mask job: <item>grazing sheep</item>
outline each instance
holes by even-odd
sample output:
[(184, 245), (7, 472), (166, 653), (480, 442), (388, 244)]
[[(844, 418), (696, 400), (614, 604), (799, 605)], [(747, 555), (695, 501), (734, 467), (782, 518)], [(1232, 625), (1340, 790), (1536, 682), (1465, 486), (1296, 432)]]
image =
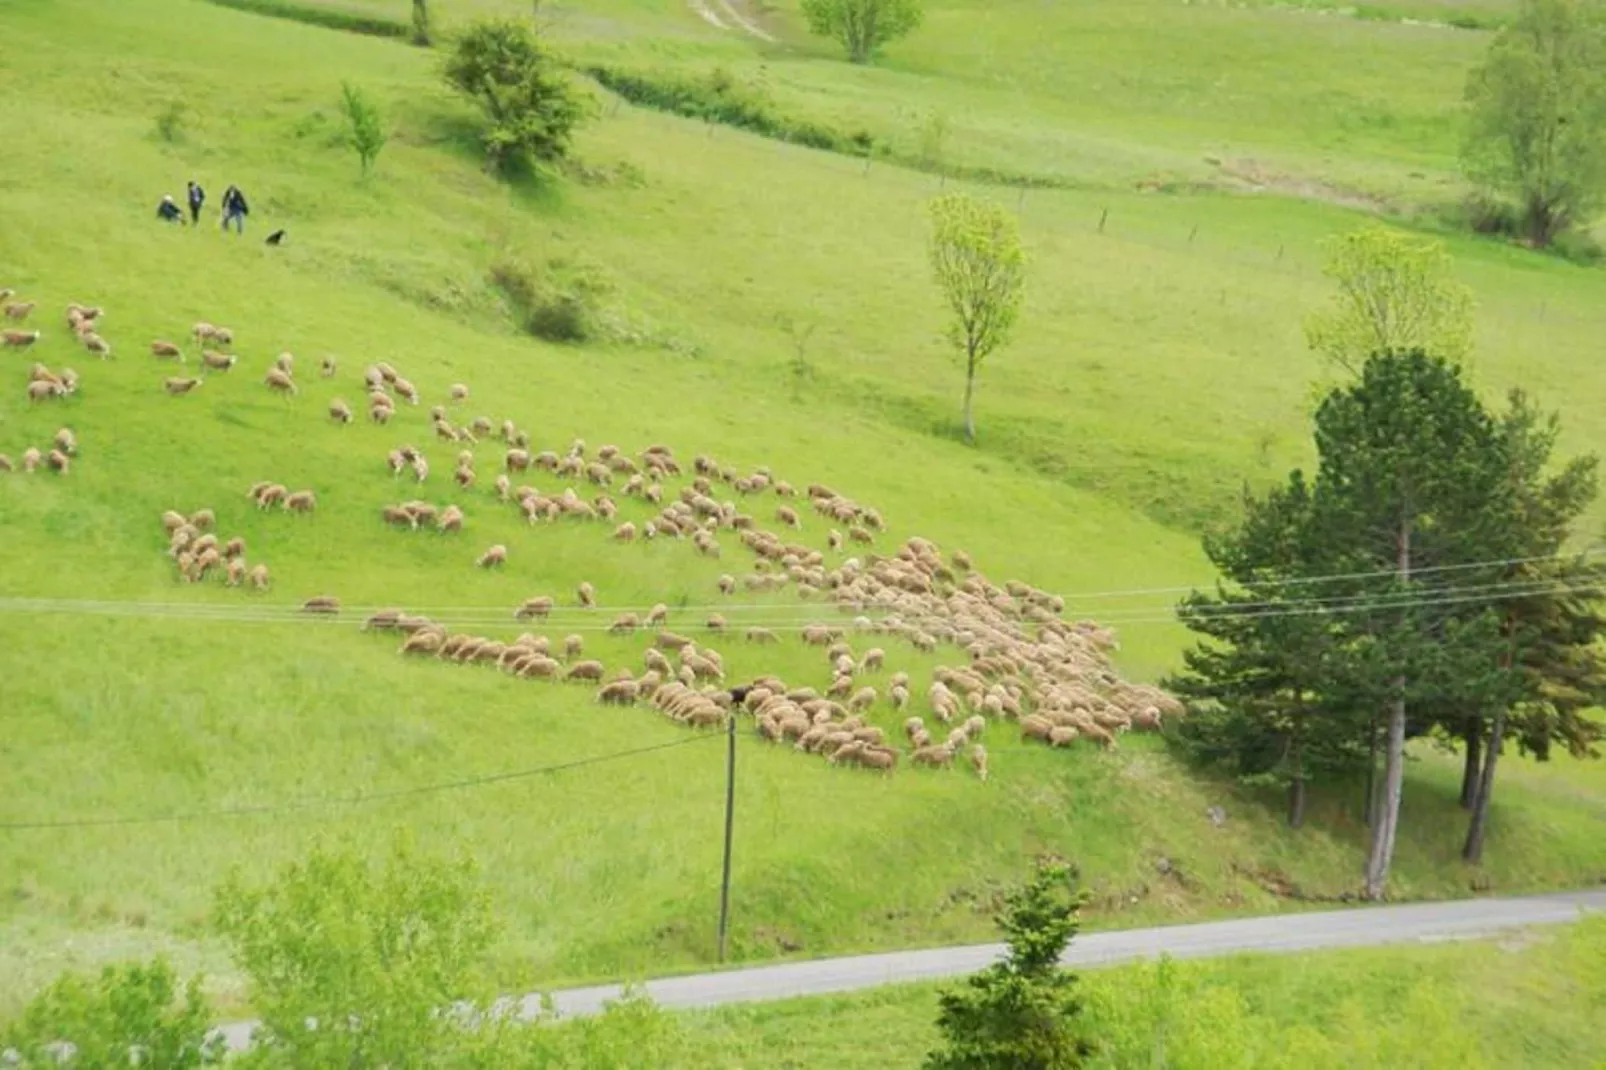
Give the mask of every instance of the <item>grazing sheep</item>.
[(584, 645), (583, 638), (577, 634), (570, 634), (564, 638), (564, 658), (571, 661), (582, 655)]
[(722, 594), (728, 595), (733, 594), (736, 588), (736, 580), (731, 576), (726, 574), (720, 576), (718, 582), (718, 588)]
[(43, 400), (64, 396), (66, 392), (65, 388), (61, 383), (52, 381), (34, 381), (29, 383), (27, 390), (30, 403), (36, 403)]
[(418, 520), (413, 511), (397, 506), (385, 506), (382, 511), (382, 516), (385, 523), (398, 526), (406, 525), (410, 530), (416, 530), (418, 526)]
[(588, 582), (582, 582), (577, 589), (577, 599), (580, 606), (587, 608), (594, 608), (596, 604), (596, 594), (593, 585)]
[(639, 684), (634, 679), (620, 679), (605, 685), (597, 691), (597, 702), (605, 704), (629, 705), (634, 703), (639, 696), (641, 689)]
[(189, 525), (200, 531), (211, 531), (215, 526), (216, 522), (215, 513), (209, 508), (204, 508), (192, 513), (188, 519)]
[(30, 474), (34, 472), (42, 459), (41, 451), (36, 448), (30, 447), (22, 453), (21, 464), (23, 471)]
[(986, 725), (985, 718), (974, 715), (966, 719), (960, 729), (967, 738), (972, 739), (978, 737), (984, 732)]
[(505, 468), (508, 472), (524, 471), (532, 467), (532, 459), (530, 454), (527, 450), (514, 448), (506, 451), (504, 460)]
[(203, 380), (197, 378), (175, 377), (169, 377), (164, 380), (164, 389), (170, 396), (180, 396), (185, 395), (202, 385)]
[(533, 619), (544, 619), (550, 615), (555, 600), (546, 596), (537, 596), (526, 600), (514, 611), (514, 619), (518, 621), (525, 621)]
[(237, 356), (207, 350), (202, 353), (202, 363), (208, 369), (227, 372), (237, 363)]
[(371, 404), (369, 412), (371, 421), (380, 425), (385, 425), (394, 414), (393, 408), (388, 403), (384, 404)]
[(157, 339), (150, 344), (150, 349), (153, 356), (166, 359), (177, 359), (182, 363), (184, 359), (182, 349), (177, 344)]
[(469, 396), (469, 389), (465, 384), (458, 383), (451, 385), (449, 392), (451, 400), (455, 402), (466, 401)]
[(917, 765), (926, 765), (936, 768), (950, 768), (954, 758), (954, 751), (947, 745), (928, 746), (917, 748), (910, 756), (911, 763)]
[(466, 490), (472, 487), (476, 481), (476, 474), (471, 467), (460, 466), (454, 470), (454, 480), (459, 487)]
[(314, 597), (304, 602), (301, 608), (304, 613), (333, 616), (339, 614), (340, 604), (339, 600), (336, 596), (323, 595)]
[(440, 632), (428, 630), (420, 630), (409, 635), (398, 650), (398, 654), (411, 654), (430, 655), (439, 653), (445, 642), (445, 636)]
[(454, 505), (448, 505), (441, 513), (436, 524), (437, 533), (458, 533), (462, 531), (464, 519), (464, 513), (460, 508)]
[(112, 353), (111, 346), (99, 335), (91, 331), (80, 334), (80, 340), (86, 350), (99, 356), (103, 359), (111, 357)]
[(539, 677), (544, 678), (555, 678), (563, 667), (556, 661), (546, 656), (536, 655), (521, 662), (516, 674), (523, 678)]
[(287, 495), (283, 502), (283, 507), (286, 511), (306, 514), (316, 510), (316, 498), (314, 492), (310, 490), (303, 490)]
[(332, 420), (346, 426), (352, 422), (353, 414), (348, 405), (342, 399), (336, 399), (330, 402), (328, 410), (329, 415)]
[(1053, 725), (1048, 730), (1046, 741), (1050, 746), (1057, 747), (1069, 746), (1079, 736), (1078, 728), (1067, 725)]
[(39, 330), (27, 331), (7, 330), (0, 333), (0, 340), (6, 347), (25, 348), (37, 342), (42, 336)]
[(637, 529), (635, 524), (631, 522), (625, 522), (617, 527), (614, 531), (612, 537), (615, 541), (628, 542), (634, 541), (637, 536)]
[(398, 376), (390, 383), (397, 394), (415, 406), (420, 403), (418, 391), (414, 385), (408, 380)]
[(655, 645), (662, 649), (669, 650), (679, 650), (692, 644), (692, 640), (667, 630), (658, 632), (655, 638)]
[(19, 321), (26, 319), (36, 306), (36, 302), (11, 302), (4, 305), (4, 313), (7, 318)]
[(768, 628), (758, 627), (751, 627), (746, 630), (745, 635), (746, 641), (763, 644), (774, 644), (779, 642), (778, 636)]
[(881, 670), (884, 666), (885, 652), (880, 648), (872, 648), (866, 651), (861, 661), (861, 669), (866, 672)]
[(580, 680), (601, 681), (606, 670), (601, 662), (592, 660), (579, 662), (571, 666), (565, 675), (564, 679), (569, 681)]
[(488, 548), (476, 561), (477, 566), (483, 568), (499, 567), (505, 565), (508, 553), (507, 548), (501, 544), (495, 544)]
[(336, 374), (337, 368), (337, 359), (331, 356), (327, 356), (321, 359), (320, 368), (320, 373), (322, 378), (331, 378)]
[(651, 609), (646, 619), (647, 626), (654, 626), (663, 624), (667, 622), (668, 612), (668, 607), (662, 603), (657, 603)]
[(243, 558), (235, 557), (227, 560), (226, 568), (225, 585), (232, 587), (239, 587), (243, 582), (248, 568)]
[(53, 441), (56, 448), (68, 455), (74, 455), (77, 451), (76, 439), (70, 428), (62, 427), (55, 434)]
[(847, 707), (852, 713), (861, 713), (873, 706), (877, 698), (876, 688), (866, 686), (861, 688), (852, 695), (848, 702)]
[(270, 584), (270, 574), (267, 566), (260, 564), (253, 567), (248, 574), (248, 579), (253, 588), (260, 591), (266, 591)]
[(968, 753), (969, 761), (979, 780), (986, 783), (988, 776), (988, 752), (982, 744), (977, 743), (970, 746)]
[(285, 372), (277, 368), (273, 368), (265, 375), (263, 382), (272, 390), (288, 396), (298, 393), (294, 380)]
[(287, 376), (293, 376), (294, 359), (292, 354), (288, 352), (282, 352), (275, 360), (273, 367), (282, 372)]
[(386, 362), (380, 361), (374, 367), (380, 374), (384, 382), (393, 384), (398, 380), (399, 376), (396, 370)]
[(705, 627), (709, 630), (715, 632), (724, 632), (727, 626), (727, 622), (723, 616), (715, 614), (708, 617), (705, 623)]
[(229, 539), (221, 551), (226, 559), (238, 559), (243, 557), (246, 549), (246, 543), (243, 537), (236, 536)]
[(420, 484), (427, 479), (429, 472), (429, 466), (427, 460), (421, 453), (414, 456), (411, 462), (411, 466), (415, 475), (415, 481)]
[(640, 625), (639, 619), (635, 613), (625, 613), (616, 618), (609, 627), (609, 634), (632, 634)]
[(70, 466), (70, 458), (64, 453), (58, 449), (52, 449), (46, 457), (47, 466), (53, 470), (64, 475), (68, 473)]
[(781, 506), (776, 509), (775, 514), (776, 519), (790, 527), (796, 529), (801, 529), (801, 521), (796, 511), (788, 506)]

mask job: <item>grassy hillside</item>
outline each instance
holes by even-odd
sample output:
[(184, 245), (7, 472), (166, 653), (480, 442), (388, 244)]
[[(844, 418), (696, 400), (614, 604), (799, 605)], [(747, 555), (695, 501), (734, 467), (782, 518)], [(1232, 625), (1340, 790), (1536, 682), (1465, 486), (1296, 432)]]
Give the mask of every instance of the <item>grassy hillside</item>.
[[(912, 533), (970, 551), (985, 571), (1067, 594), (1070, 612), (1118, 623), (1122, 671), (1147, 680), (1172, 664), (1182, 633), (1167, 618), (1175, 587), (1207, 579), (1196, 534), (1230, 509), (1237, 488), (1303, 456), (1304, 393), (1315, 370), (1299, 343), (1299, 311), (1320, 297), (1318, 239), (1358, 220), (1333, 204), (1090, 190), (1034, 191), (1021, 201), (1035, 287), (1018, 341), (986, 370), (977, 451), (953, 441), (958, 375), (936, 341), (938, 307), (925, 277), (922, 203), (939, 181), (631, 109), (605, 109), (580, 142), (588, 179), (503, 185), (479, 169), (469, 114), (436, 85), (430, 53), (189, 1), (1, 0), (0, 283), (39, 303), (40, 344), (0, 354), (0, 451), (14, 457), (70, 424), (83, 448), (69, 477), (0, 475), (0, 596), (159, 603), (179, 608), (140, 615), (0, 612), (6, 788), (0, 822), (22, 823), (244, 808), (457, 781), (691, 738), (650, 712), (597, 708), (589, 690), (513, 682), (492, 671), (398, 659), (392, 643), (343, 624), (267, 622), (256, 608), (335, 592), (349, 605), (400, 604), (508, 638), (517, 601), (595, 582), (604, 608), (595, 622), (571, 611), (550, 632), (578, 631), (607, 665), (638, 664), (642, 642), (603, 635), (612, 613), (665, 601), (688, 629), (716, 603), (715, 576), (750, 567), (731, 539), (720, 563), (668, 542), (615, 546), (599, 524), (527, 528), (489, 495), (498, 450), (479, 448), (480, 488), (447, 491), (454, 446), (434, 443), (424, 411), (462, 381), (473, 393), (452, 417), (514, 418), (540, 448), (659, 441), (803, 484), (821, 480), (885, 513), (884, 551)], [(1320, 801), (1315, 828), (1295, 837), (1277, 827), (1274, 805), (1184, 773), (1152, 741), (1132, 740), (1119, 755), (1026, 748), (996, 732), (992, 782), (904, 770), (889, 782), (742, 739), (733, 951), (743, 959), (983, 937), (991, 898), (1033, 850), (1074, 855), (1095, 883), (1099, 924), (1275, 907), (1278, 889), (1331, 897), (1351, 888), (1362, 834), (1346, 797)], [(381, 844), (402, 824), (430, 848), (470, 850), (484, 865), (508, 928), (501, 973), (510, 986), (678, 968), (708, 961), (718, 876), (722, 754), (712, 741), (547, 776), (360, 806), (108, 827), (0, 831), (0, 1003), (69, 965), (156, 947), (213, 967), (207, 890), (230, 865), (261, 873), (322, 837)], [(1511, 762), (1483, 874), (1456, 866), (1452, 764), (1425, 753), (1412, 782), (1398, 868), (1401, 895), (1566, 885), (1606, 873), (1598, 772), (1568, 782)], [(1478, 378), (1492, 392), (1520, 381), (1565, 410), (1569, 449), (1606, 440), (1606, 383), (1594, 370), (1606, 284), (1598, 273), (1466, 241), (1455, 249), (1481, 300)], [(607, 285), (613, 342), (551, 347), (518, 335), (488, 269), (507, 259), (589, 273)], [(158, 515), (205, 505), (274, 572), (270, 595), (175, 583)], [(739, 48), (676, 5), (617, 2), (581, 9), (571, 24), (619, 28), (633, 57), (691, 61)], [(403, 497), (383, 459), (405, 441), (431, 456), (430, 499), (463, 503), (470, 517), (462, 537), (387, 531), (378, 507)], [(242, 361), (186, 398), (167, 398), (149, 341), (181, 337), (197, 318), (233, 326)], [(189, 179), (244, 186), (255, 208), (246, 238), (156, 225), (154, 202)], [(323, 412), (334, 396), (360, 403), (362, 367), (381, 358), (403, 369), (426, 398), (386, 428), (331, 426)], [(342, 78), (377, 94), (396, 131), (370, 181), (339, 145), (333, 110)], [(719, 641), (734, 676), (766, 671), (824, 684), (823, 661), (791, 641), (775, 652)], [(72, 300), (104, 305), (115, 359), (102, 363), (72, 344), (60, 312)], [(257, 513), (244, 491), (263, 478), (318, 492), (314, 517)], [(730, 618), (785, 629), (815, 617), (793, 595), (740, 599)], [(78, 395), (30, 407), (22, 390), (32, 360), (83, 373)], [(302, 394), (272, 397), (259, 379), (280, 350), (296, 353)], [(888, 644), (892, 668), (917, 675), (963, 654)], [(178, 100), (190, 107), (178, 141), (157, 136), (155, 119)], [(493, 541), (512, 548), (505, 572), (481, 573), (472, 562)], [(798, 68), (842, 78), (879, 78), (804, 54)], [(932, 93), (971, 91), (935, 65)], [(826, 525), (807, 513), (803, 538), (823, 550)], [(313, 372), (325, 353), (341, 362), (332, 381)], [(259, 239), (282, 225), (290, 243), (270, 250)]]

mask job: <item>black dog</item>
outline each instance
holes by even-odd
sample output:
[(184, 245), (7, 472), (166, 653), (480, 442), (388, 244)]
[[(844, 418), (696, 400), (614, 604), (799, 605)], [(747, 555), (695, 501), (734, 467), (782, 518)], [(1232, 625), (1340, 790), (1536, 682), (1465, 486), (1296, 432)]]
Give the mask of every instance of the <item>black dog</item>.
[(287, 232), (283, 229), (273, 231), (266, 239), (266, 244), (273, 246), (278, 246), (282, 244)]

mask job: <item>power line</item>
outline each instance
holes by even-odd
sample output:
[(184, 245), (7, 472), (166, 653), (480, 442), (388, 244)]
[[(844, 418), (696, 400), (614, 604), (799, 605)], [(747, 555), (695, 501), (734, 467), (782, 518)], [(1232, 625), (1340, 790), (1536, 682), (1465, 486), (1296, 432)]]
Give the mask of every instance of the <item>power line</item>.
[(147, 825), (247, 816), (266, 816), (324, 808), (345, 807), (435, 793), (476, 788), (492, 784), (551, 774), (721, 738), (706, 734), (660, 744), (539, 767), (450, 781), (347, 796), (295, 800), (285, 803), (234, 807), (160, 815), (132, 815), (30, 822), (0, 822), (0, 831), (9, 831)]

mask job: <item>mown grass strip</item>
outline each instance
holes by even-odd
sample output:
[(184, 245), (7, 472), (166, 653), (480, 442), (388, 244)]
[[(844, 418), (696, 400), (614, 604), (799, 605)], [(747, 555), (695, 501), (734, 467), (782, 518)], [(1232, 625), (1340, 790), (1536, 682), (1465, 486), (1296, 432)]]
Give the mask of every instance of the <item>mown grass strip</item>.
[(409, 25), (399, 20), (295, 3), (290, 0), (208, 0), (216, 5), (249, 13), (301, 22), (319, 27), (384, 38), (405, 39), (412, 33)]

